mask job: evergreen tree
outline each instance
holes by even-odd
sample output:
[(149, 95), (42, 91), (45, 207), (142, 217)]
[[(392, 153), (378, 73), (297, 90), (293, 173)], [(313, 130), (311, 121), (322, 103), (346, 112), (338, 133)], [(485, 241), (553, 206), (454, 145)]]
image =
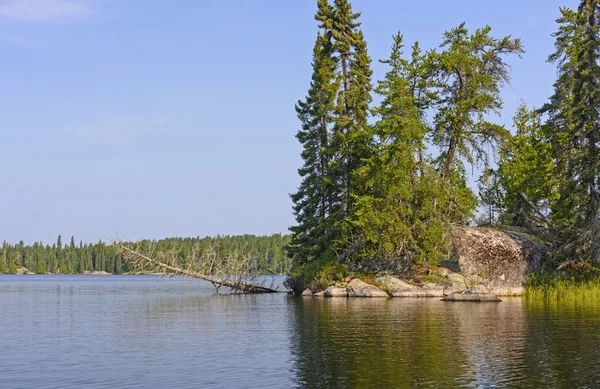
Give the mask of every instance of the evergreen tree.
[[(313, 50), (313, 74), (310, 89), (304, 101), (299, 101), (295, 109), (303, 126), (296, 136), (303, 146), (302, 157), (305, 165), (298, 171), (302, 181), (297, 192), (291, 196), (294, 203), (294, 212), (298, 224), (290, 229), (293, 235), (289, 254), (301, 262), (309, 262), (316, 258), (326, 257), (331, 254), (332, 229), (330, 216), (332, 211), (332, 184), (330, 180), (331, 170), (330, 128), (337, 89), (335, 78), (336, 61), (333, 57), (333, 47), (329, 33), (319, 33)], [(327, 1), (320, 1), (317, 19), (330, 15), (332, 10)]]
[(500, 197), (494, 200), (495, 207), (505, 210), (504, 221), (510, 224), (517, 194), (521, 192), (525, 193), (530, 200), (540, 208), (546, 208), (553, 201), (557, 199), (555, 171), (551, 143), (547, 140), (541, 124), (540, 116), (534, 109), (530, 111), (524, 103), (519, 106), (513, 120), (516, 132), (500, 150), (500, 158), (497, 170), (494, 175), (498, 182)]
[(291, 228), (293, 235), (290, 253), (301, 262), (308, 262), (315, 259), (329, 260), (334, 257), (334, 246), (336, 242), (343, 248), (349, 244), (352, 231), (342, 229), (342, 223), (350, 214), (355, 196), (361, 193), (362, 187), (356, 173), (368, 156), (371, 135), (368, 123), (371, 83), (370, 59), (367, 53), (366, 43), (357, 20), (360, 14), (353, 12), (348, 0), (335, 0), (332, 6), (327, 0), (319, 0), (316, 18), (319, 22), (320, 32), (313, 55), (313, 81), (306, 100), (298, 104), (297, 109), (303, 126), (297, 137), (303, 143), (304, 149), (303, 153), (304, 165), (300, 172), (302, 183), (297, 193), (292, 196), (298, 225)]
[(380, 118), (373, 129), (375, 135), (370, 158), (359, 172), (365, 184), (365, 194), (356, 197), (356, 205), (351, 221), (362, 233), (366, 245), (359, 255), (368, 258), (409, 258), (425, 260), (427, 256), (437, 259), (437, 255), (430, 255), (442, 247), (442, 235), (431, 241), (425, 238), (434, 231), (431, 227), (438, 226), (440, 219), (432, 218), (427, 209), (433, 200), (432, 195), (439, 186), (438, 174), (428, 167), (424, 155), (424, 140), (428, 130), (425, 120), (425, 113), (431, 100), (428, 92), (430, 78), (423, 66), (423, 60), (419, 46), (415, 42), (410, 62), (402, 57), (403, 39), (401, 34), (396, 34), (389, 59), (380, 61), (390, 67), (383, 81), (379, 82), (376, 92), (383, 98), (381, 104), (374, 112)]
[(576, 12), (566, 8), (561, 8), (561, 16), (557, 21), (560, 25), (556, 34), (556, 52), (549, 57), (549, 61), (559, 64), (559, 76), (555, 84), (555, 92), (550, 101), (542, 110), (548, 114), (546, 130), (552, 142), (558, 177), (558, 192), (560, 197), (553, 204), (553, 218), (568, 230), (572, 227), (583, 227), (598, 220), (600, 205), (600, 94), (600, 2), (596, 0), (582, 0)]
[(0, 257), (0, 273), (6, 273), (7, 271), (7, 243), (4, 239), (3, 244), (3, 254), (1, 259)]
[(509, 132), (502, 126), (487, 120), (488, 115), (499, 112), (502, 107), (502, 99), (500, 95), (500, 87), (509, 81), (509, 68), (504, 59), (507, 55), (514, 54), (521, 56), (524, 50), (519, 39), (513, 39), (509, 36), (500, 39), (490, 36), (491, 26), (476, 30), (471, 36), (464, 23), (445, 33), (441, 53), (432, 53), (430, 59), (431, 64), (436, 74), (436, 89), (439, 99), (435, 118), (434, 141), (441, 149), (441, 172), (444, 177), (450, 178), (453, 172), (459, 169), (462, 161), (472, 164), (482, 161), (487, 167), (487, 156), (486, 145), (493, 147), (508, 137)]
[(337, 80), (341, 86), (337, 96), (335, 124), (333, 128), (336, 172), (335, 176), (338, 185), (337, 191), (341, 209), (339, 213), (342, 221), (348, 216), (353, 206), (353, 197), (361, 193), (361, 185), (356, 181), (356, 172), (362, 165), (363, 160), (368, 157), (370, 136), (370, 130), (367, 122), (372, 88), (371, 80), (372, 72), (370, 68), (371, 61), (368, 55), (366, 43), (358, 21), (361, 13), (354, 13), (348, 0), (335, 0), (332, 27), (331, 32), (333, 37), (335, 52), (338, 58)]
[(505, 62), (505, 56), (512, 54), (521, 56), (524, 51), (519, 39), (513, 39), (509, 36), (500, 39), (490, 36), (491, 28), (487, 26), (470, 34), (464, 23), (445, 33), (441, 52), (429, 52), (427, 65), (435, 77), (434, 86), (430, 92), (437, 98), (433, 108), (433, 123), (432, 142), (441, 150), (438, 159), (440, 174), (446, 181), (443, 198), (436, 199), (435, 209), (438, 201), (449, 202), (445, 210), (439, 211), (446, 222), (459, 223), (467, 223), (476, 207), (477, 201), (472, 190), (468, 187), (465, 172), (465, 162), (472, 165), (481, 163), (488, 167), (488, 147), (493, 149), (511, 134), (502, 126), (487, 120), (490, 114), (498, 113), (502, 107), (500, 92), (501, 86), (509, 81), (509, 67)]

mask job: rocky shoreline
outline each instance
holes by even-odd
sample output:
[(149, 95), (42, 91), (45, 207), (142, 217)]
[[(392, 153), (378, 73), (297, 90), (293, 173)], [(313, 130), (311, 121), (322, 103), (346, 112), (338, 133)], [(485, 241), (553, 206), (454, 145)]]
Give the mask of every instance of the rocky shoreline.
[(431, 268), (427, 274), (400, 276), (389, 270), (373, 268), (373, 263), (369, 263), (369, 269), (360, 269), (342, 281), (337, 281), (324, 290), (307, 289), (294, 291), (299, 295), (316, 297), (384, 297), (407, 298), (444, 298), (458, 292), (457, 301), (468, 299), (475, 302), (485, 292), (491, 301), (493, 296), (499, 297), (520, 296), (524, 294), (524, 287), (527, 276), (541, 270), (544, 257), (548, 251), (549, 245), (538, 237), (516, 228), (505, 229), (478, 227), (455, 227), (449, 232), (450, 242), (448, 256), (439, 267)]
[(309, 289), (304, 290), (301, 295), (307, 297), (337, 298), (341, 297), (348, 298), (352, 297), (371, 298), (447, 298), (453, 295), (457, 295), (456, 299), (447, 301), (499, 301), (496, 297), (514, 297), (523, 295), (524, 287), (513, 287), (491, 288), (481, 285), (469, 284), (466, 278), (460, 274), (451, 272), (444, 268), (440, 268), (442, 272), (447, 272), (447, 275), (438, 282), (426, 282), (419, 285), (393, 276), (385, 275), (375, 279), (376, 285), (370, 284), (358, 278), (347, 277), (344, 281), (329, 287), (322, 291), (314, 292)]

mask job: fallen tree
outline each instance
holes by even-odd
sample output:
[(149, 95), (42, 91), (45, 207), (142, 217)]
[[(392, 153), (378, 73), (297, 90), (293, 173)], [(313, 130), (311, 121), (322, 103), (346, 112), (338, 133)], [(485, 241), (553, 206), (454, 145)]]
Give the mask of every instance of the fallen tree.
[[(235, 292), (250, 293), (278, 293), (277, 288), (273, 289), (273, 280), (269, 287), (265, 286), (267, 277), (256, 274), (251, 259), (246, 256), (231, 256), (227, 258), (219, 258), (214, 250), (204, 253), (199, 253), (193, 246), (190, 253), (182, 257), (181, 252), (171, 251), (154, 250), (152, 242), (146, 241), (133, 244), (126, 244), (118, 240), (115, 244), (119, 252), (130, 266), (132, 270), (136, 272), (158, 274), (167, 277), (172, 276), (203, 280), (211, 283), (218, 290), (223, 286)], [(186, 264), (183, 268), (181, 263)]]

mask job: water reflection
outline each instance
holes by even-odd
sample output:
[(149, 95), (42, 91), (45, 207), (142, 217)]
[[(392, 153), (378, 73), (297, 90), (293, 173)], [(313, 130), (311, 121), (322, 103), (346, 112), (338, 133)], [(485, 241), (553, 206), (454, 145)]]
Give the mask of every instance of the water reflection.
[(599, 387), (600, 374), (595, 370), (600, 357), (600, 315), (597, 306), (581, 306), (577, 309), (569, 309), (563, 305), (550, 307), (512, 298), (500, 304), (474, 304), (446, 303), (433, 300), (322, 299), (292, 298), (290, 306), (291, 345), (297, 386), (307, 388), (370, 388), (383, 387), (406, 388), (472, 387), (551, 388)]
[(0, 276), (0, 388), (7, 388), (253, 388), (413, 388), (497, 387), (508, 388), (600, 388), (600, 305), (599, 301), (547, 303), (515, 299), (496, 304), (445, 303), (434, 299), (333, 299), (299, 298), (282, 295), (215, 295), (211, 286), (200, 283), (193, 284), (142, 277)]

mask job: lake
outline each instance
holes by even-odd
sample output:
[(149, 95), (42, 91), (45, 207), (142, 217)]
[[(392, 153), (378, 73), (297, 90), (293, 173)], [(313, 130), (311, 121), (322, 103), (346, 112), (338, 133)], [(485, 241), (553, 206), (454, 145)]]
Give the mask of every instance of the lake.
[(0, 388), (405, 388), (446, 388), (461, 387), (484, 388), (600, 388), (600, 304), (596, 302), (547, 303), (516, 298), (488, 304), (442, 302), (436, 299), (323, 299), (277, 295), (243, 295), (215, 294), (211, 284), (161, 279), (151, 276), (0, 276)]

